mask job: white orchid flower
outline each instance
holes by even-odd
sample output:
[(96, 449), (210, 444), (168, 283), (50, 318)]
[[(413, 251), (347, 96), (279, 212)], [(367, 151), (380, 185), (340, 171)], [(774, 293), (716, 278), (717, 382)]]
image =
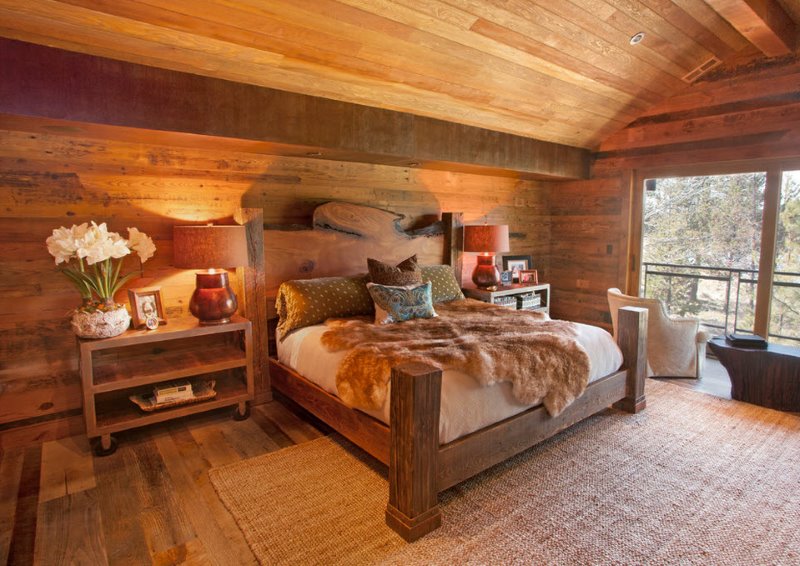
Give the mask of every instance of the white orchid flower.
[(76, 240), (73, 236), (73, 231), (64, 227), (53, 230), (52, 235), (46, 239), (46, 244), (49, 252), (55, 259), (56, 266), (63, 262), (67, 262), (74, 257), (77, 249), (77, 244)]
[[(47, 238), (46, 243), (49, 252), (55, 259), (56, 265), (63, 263), (68, 264), (60, 269), (76, 286), (84, 300), (84, 304), (92, 304), (93, 295), (99, 297), (106, 306), (113, 305), (114, 295), (128, 280), (137, 275), (137, 270), (126, 275), (120, 275), (121, 259), (135, 250), (143, 262), (153, 256), (156, 248), (151, 238), (134, 228), (128, 228), (130, 239), (126, 240), (117, 233), (108, 231), (106, 223), (98, 224), (92, 220), (91, 224), (74, 225), (69, 229), (62, 227), (54, 230), (51, 236)], [(92, 270), (85, 269), (83, 258), (88, 265), (94, 265)], [(69, 263), (74, 259), (80, 260), (73, 264)]]
[(144, 233), (140, 231), (135, 227), (131, 228), (129, 226), (128, 231), (129, 234), (128, 243), (129, 248), (138, 254), (142, 263), (145, 262), (153, 256), (156, 250), (156, 247), (152, 239)]

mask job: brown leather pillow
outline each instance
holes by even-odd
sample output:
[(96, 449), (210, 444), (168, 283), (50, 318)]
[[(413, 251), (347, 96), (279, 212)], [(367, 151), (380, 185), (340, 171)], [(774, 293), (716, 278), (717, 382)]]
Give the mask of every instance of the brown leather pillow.
[(394, 286), (404, 286), (422, 283), (422, 276), (417, 261), (416, 254), (402, 261), (396, 266), (392, 266), (377, 260), (370, 258), (367, 259), (369, 273), (371, 281), (376, 284)]

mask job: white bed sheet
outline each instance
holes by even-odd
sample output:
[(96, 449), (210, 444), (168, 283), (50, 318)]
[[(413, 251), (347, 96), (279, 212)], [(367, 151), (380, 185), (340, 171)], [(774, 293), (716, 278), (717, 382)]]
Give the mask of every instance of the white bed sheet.
[[(454, 370), (444, 370), (442, 378), (442, 393), (440, 423), (440, 443), (446, 443), (526, 410), (529, 406), (520, 403), (513, 398), (511, 384), (506, 382), (484, 387), (467, 374)], [(293, 332), (282, 341), (278, 340), (278, 358), (285, 365), (290, 367), (331, 394), (337, 395), (335, 375), (347, 351), (329, 352), (320, 343), (320, 338), (327, 328), (323, 325), (314, 325)], [(577, 323), (578, 329), (577, 339), (587, 352), (590, 359), (590, 382), (616, 371), (622, 364), (622, 354), (612, 337), (602, 328)], [(382, 409), (364, 412), (388, 424), (390, 405), (388, 396)]]

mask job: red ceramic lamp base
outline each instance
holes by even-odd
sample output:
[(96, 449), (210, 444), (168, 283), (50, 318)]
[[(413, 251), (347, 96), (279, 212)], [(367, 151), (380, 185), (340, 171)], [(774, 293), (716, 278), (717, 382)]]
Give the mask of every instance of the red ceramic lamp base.
[(500, 282), (500, 274), (498, 269), (495, 264), (495, 255), (479, 255), (477, 258), (477, 264), (472, 275), (472, 280), (478, 288), (492, 290), (496, 289)]
[(237, 298), (229, 285), (228, 273), (224, 270), (201, 271), (196, 274), (196, 288), (191, 298), (189, 306), (191, 313), (198, 318), (201, 325), (213, 325), (229, 323), (231, 318), (238, 310)]

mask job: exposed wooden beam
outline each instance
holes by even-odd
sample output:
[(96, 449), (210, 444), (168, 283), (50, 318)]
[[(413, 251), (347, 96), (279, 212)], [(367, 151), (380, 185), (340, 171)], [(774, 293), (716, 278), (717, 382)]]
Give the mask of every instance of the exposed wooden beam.
[(420, 116), (276, 90), (97, 57), (0, 38), (0, 113), (42, 119), (198, 135), (297, 146), (330, 159), (457, 170), (462, 166), (477, 172), (502, 170), (518, 172), (527, 177), (580, 179), (588, 176), (589, 154), (587, 150)]
[(767, 56), (780, 56), (789, 54), (794, 50), (798, 32), (797, 25), (776, 0), (707, 0), (707, 2), (737, 30)]

